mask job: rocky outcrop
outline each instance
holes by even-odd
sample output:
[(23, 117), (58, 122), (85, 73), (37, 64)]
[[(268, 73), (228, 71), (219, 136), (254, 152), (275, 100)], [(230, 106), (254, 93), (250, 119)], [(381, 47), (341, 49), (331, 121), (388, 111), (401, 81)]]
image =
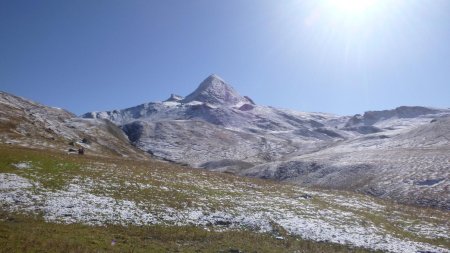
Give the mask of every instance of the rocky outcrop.
[(232, 106), (236, 105), (240, 103), (254, 103), (247, 98), (242, 96), (237, 92), (228, 84), (221, 78), (214, 74), (204, 80), (195, 91), (188, 95), (185, 99), (181, 100), (181, 102), (186, 103), (197, 101), (211, 104), (225, 106), (223, 105)]

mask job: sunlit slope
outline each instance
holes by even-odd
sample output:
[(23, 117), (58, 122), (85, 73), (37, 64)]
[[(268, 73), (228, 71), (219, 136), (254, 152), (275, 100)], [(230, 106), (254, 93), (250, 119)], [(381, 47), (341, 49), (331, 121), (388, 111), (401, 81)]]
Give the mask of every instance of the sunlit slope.
[(68, 111), (58, 108), (49, 107), (8, 93), (0, 92), (0, 143), (28, 147), (57, 150), (62, 152), (66, 152), (83, 147), (86, 153), (107, 156), (114, 156), (133, 157), (141, 159), (146, 159), (148, 155), (130, 145), (128, 138), (118, 127), (107, 120), (85, 119), (78, 118)]

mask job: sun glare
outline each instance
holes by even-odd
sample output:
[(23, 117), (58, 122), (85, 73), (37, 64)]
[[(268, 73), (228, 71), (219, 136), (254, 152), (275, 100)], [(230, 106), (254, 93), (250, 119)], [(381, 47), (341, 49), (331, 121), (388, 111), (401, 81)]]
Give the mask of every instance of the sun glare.
[(374, 7), (377, 1), (378, 0), (329, 0), (330, 7), (341, 14), (353, 16), (358, 15), (363, 15)]

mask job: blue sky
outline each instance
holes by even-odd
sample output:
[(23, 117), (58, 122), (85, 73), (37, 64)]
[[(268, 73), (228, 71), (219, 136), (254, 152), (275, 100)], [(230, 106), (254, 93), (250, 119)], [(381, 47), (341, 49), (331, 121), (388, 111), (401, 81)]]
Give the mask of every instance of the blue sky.
[(128, 1), (108, 0), (43, 1), (1, 0), (0, 5), (0, 90), (23, 96), (48, 105), (62, 107), (78, 114), (89, 111), (125, 108), (145, 102), (165, 100), (171, 93), (187, 95), (208, 75), (216, 73), (235, 87), (241, 94), (251, 96), (255, 103), (304, 111), (317, 111), (348, 115), (370, 110), (387, 109), (402, 105), (419, 105), (450, 108), (450, 10), (450, 0), (365, 0), (371, 3), (354, 9), (354, 0), (270, 0), (164, 0)]

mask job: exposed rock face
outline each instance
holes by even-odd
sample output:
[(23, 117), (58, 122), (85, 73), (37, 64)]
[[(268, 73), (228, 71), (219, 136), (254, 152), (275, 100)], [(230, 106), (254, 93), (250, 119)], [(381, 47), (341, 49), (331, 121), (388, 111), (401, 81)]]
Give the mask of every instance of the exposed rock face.
[(248, 111), (254, 109), (254, 106), (251, 104), (246, 104), (242, 105), (240, 108), (239, 106), (239, 110), (244, 111)]

